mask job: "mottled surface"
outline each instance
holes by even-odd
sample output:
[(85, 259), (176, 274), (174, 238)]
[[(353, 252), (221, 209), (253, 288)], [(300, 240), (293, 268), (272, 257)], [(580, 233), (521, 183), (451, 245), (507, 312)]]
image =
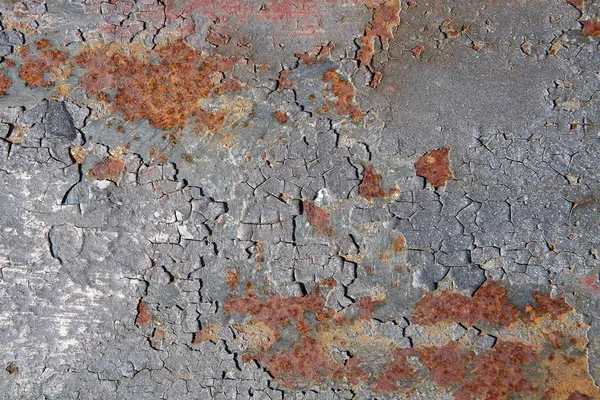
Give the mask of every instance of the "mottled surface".
[(35, 399), (593, 399), (600, 398), (600, 268), (599, 169), (600, 5), (596, 0), (445, 1), (355, 0), (194, 0), (92, 0), (22, 1), (0, 0), (0, 185), (0, 399)]

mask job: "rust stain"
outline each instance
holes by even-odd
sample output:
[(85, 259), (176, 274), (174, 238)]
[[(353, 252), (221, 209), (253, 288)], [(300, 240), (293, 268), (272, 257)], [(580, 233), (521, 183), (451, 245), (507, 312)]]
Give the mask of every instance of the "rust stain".
[(583, 27), (583, 35), (587, 37), (592, 36), (600, 36), (600, 20), (582, 20), (580, 21)]
[(8, 89), (12, 86), (12, 81), (9, 77), (2, 75), (0, 75), (0, 96), (4, 95)]
[(215, 324), (206, 324), (199, 330), (194, 333), (193, 337), (192, 344), (200, 344), (206, 341), (209, 341), (213, 343), (216, 343), (220, 340), (217, 334), (218, 328)]
[(471, 298), (451, 291), (446, 291), (439, 294), (428, 292), (415, 304), (413, 319), (419, 325), (431, 325), (443, 322), (459, 322), (470, 326), (485, 322), (494, 325), (509, 325), (519, 320), (533, 321), (537, 318), (549, 316), (555, 318), (568, 312), (571, 308), (563, 298), (551, 299), (549, 295), (535, 294), (537, 306), (529, 305), (521, 310), (509, 302), (504, 289), (496, 280), (483, 285)]
[(157, 348), (155, 347), (159, 347), (163, 344), (162, 343), (167, 336), (166, 332), (163, 328), (159, 327), (155, 328), (152, 335), (149, 339), (149, 341), (152, 347)]
[(583, 12), (584, 4), (584, 0), (568, 0), (567, 3), (573, 6), (580, 11)]
[(399, 235), (394, 242), (393, 246), (393, 250), (395, 253), (399, 253), (403, 251), (405, 249), (406, 245), (406, 241), (404, 236), (403, 235)]
[(279, 110), (275, 110), (272, 114), (275, 119), (282, 124), (285, 124), (288, 120), (288, 116), (286, 112)]
[(330, 221), (328, 212), (324, 209), (314, 204), (314, 202), (308, 201), (304, 201), (303, 204), (304, 210), (306, 213), (306, 217), (309, 224), (313, 226), (318, 234), (331, 237), (335, 233)]
[(29, 45), (22, 46), (17, 52), (22, 57), (23, 62), (19, 70), (19, 77), (24, 80), (29, 87), (48, 87), (52, 86), (59, 80), (68, 78), (71, 74), (71, 65), (67, 62), (68, 54), (66, 51), (49, 49), (45, 42), (41, 45), (42, 41), (36, 42), (37, 55), (33, 55)]
[[(256, 296), (250, 285), (246, 295), (226, 300), (225, 311), (230, 315), (250, 316), (248, 322), (234, 324), (241, 336), (240, 340), (247, 348), (241, 358), (245, 363), (257, 359), (283, 388), (298, 389), (317, 384), (329, 385), (333, 382), (348, 387), (366, 387), (375, 393), (407, 393), (413, 388), (431, 379), (458, 399), (508, 399), (517, 396), (531, 396), (535, 398), (566, 399), (570, 396), (588, 396), (596, 399), (599, 393), (587, 371), (586, 328), (578, 314), (562, 299), (552, 299), (547, 295), (535, 295), (535, 304), (520, 310), (508, 302), (504, 288), (495, 282), (483, 286), (473, 298), (446, 291), (435, 296), (440, 300), (433, 304), (427, 296), (417, 304), (411, 323), (432, 330), (443, 330), (444, 324), (462, 322), (466, 327), (478, 323), (496, 324), (498, 338), (492, 349), (476, 352), (466, 336), (456, 342), (449, 339), (443, 344), (427, 342), (408, 349), (401, 348), (392, 340), (369, 332), (375, 308), (385, 302), (385, 292), (359, 299), (358, 314), (350, 318), (342, 311), (337, 312), (325, 305), (325, 299), (317, 290), (304, 296), (287, 298), (262, 292), (263, 299)], [(363, 357), (373, 351), (383, 354), (375, 361), (363, 362)], [(327, 280), (321, 282), (317, 288), (333, 287)], [(426, 319), (418, 309), (425, 309)], [(474, 313), (480, 316), (465, 318)]]
[(410, 51), (415, 57), (419, 57), (425, 48), (422, 44), (411, 49)]
[(428, 152), (417, 160), (414, 164), (416, 170), (416, 174), (425, 178), (436, 189), (445, 185), (447, 181), (452, 178), (452, 172), (450, 169), (450, 165), (449, 158), (450, 148), (439, 148)]
[(11, 375), (16, 375), (19, 371), (19, 367), (17, 366), (13, 363), (9, 363), (7, 367), (4, 369)]
[(170, 44), (162, 46), (154, 50), (149, 50), (137, 43), (103, 45), (86, 49), (76, 57), (77, 63), (85, 72), (79, 83), (91, 95), (109, 97), (105, 91), (116, 90), (112, 103), (116, 110), (121, 112), (128, 121), (147, 119), (154, 127), (165, 130), (183, 127), (193, 120), (197, 129), (215, 133), (224, 123), (231, 110), (207, 111), (202, 104), (202, 99), (211, 99), (223, 94), (237, 92), (241, 87), (241, 83), (227, 76), (240, 58), (205, 54), (192, 48), (180, 39)]
[(340, 77), (338, 73), (333, 69), (329, 69), (324, 73), (323, 80), (324, 82), (331, 83), (331, 90), (336, 98), (335, 105), (334, 103), (335, 112), (339, 115), (349, 115), (354, 123), (360, 122), (363, 118), (365, 114), (361, 110), (355, 100), (355, 89), (352, 83)]
[(124, 172), (125, 166), (125, 162), (118, 156), (113, 155), (108, 157), (101, 162), (96, 164), (87, 172), (86, 176), (90, 178), (101, 180), (111, 180), (116, 182), (120, 179)]
[(152, 317), (152, 316), (148, 307), (147, 303), (145, 301), (141, 300), (138, 305), (138, 313), (135, 322), (136, 327), (141, 327), (146, 325), (151, 321)]
[(359, 194), (369, 201), (373, 201), (376, 198), (384, 198), (393, 196), (399, 193), (399, 189), (391, 189), (384, 191), (380, 186), (382, 178), (380, 174), (375, 171), (373, 165), (365, 165), (362, 174), (362, 179), (359, 185)]
[(239, 280), (239, 275), (235, 269), (230, 269), (227, 275), (226, 281), (227, 285), (231, 288), (238, 286)]
[(381, 80), (383, 76), (381, 72), (378, 71), (374, 73), (371, 81), (369, 85), (374, 88), (378, 88), (377, 87), (381, 81)]
[(360, 67), (370, 65), (375, 51), (375, 39), (378, 37), (383, 47), (386, 48), (393, 37), (393, 31), (400, 23), (399, 14), (401, 9), (400, 0), (390, 0), (379, 4), (367, 4), (367, 7), (374, 10), (372, 19), (369, 24), (359, 42), (360, 48), (356, 54), (356, 58), (359, 62)]
[(456, 38), (462, 35), (462, 33), (466, 31), (469, 28), (466, 26), (462, 26), (460, 30), (454, 29), (452, 26), (452, 22), (453, 22), (451, 18), (446, 18), (442, 23), (440, 27), (440, 31), (449, 39)]

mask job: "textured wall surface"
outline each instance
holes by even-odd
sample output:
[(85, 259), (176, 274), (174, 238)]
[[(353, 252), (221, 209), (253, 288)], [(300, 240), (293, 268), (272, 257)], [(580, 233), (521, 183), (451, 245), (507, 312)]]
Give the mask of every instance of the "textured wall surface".
[(600, 4), (595, 0), (52, 0), (0, 1), (0, 399), (600, 399), (600, 260)]

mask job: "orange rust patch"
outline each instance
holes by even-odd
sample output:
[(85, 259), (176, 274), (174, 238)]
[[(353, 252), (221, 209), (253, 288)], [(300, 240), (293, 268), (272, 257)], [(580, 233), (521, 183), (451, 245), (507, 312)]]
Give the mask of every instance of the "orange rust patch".
[(372, 318), (376, 307), (382, 305), (384, 301), (382, 299), (370, 297), (362, 297), (359, 302), (359, 314), (361, 319), (368, 320)]
[(228, 273), (226, 279), (227, 285), (231, 288), (238, 286), (239, 280), (239, 275), (235, 269), (231, 269)]
[(573, 6), (579, 10), (579, 11), (583, 11), (584, 4), (584, 0), (568, 0), (567, 3)]
[(387, 192), (382, 189), (380, 185), (382, 176), (375, 171), (372, 165), (366, 165), (362, 173), (362, 180), (359, 186), (359, 194), (369, 201), (372, 201), (376, 198), (383, 198), (391, 196), (398, 194), (398, 189), (389, 189)]
[(163, 328), (159, 327), (154, 329), (152, 336), (149, 340), (152, 347), (159, 347), (162, 343), (166, 337), (166, 332)]
[(286, 112), (279, 110), (277, 110), (272, 113), (273, 117), (282, 124), (285, 124), (288, 120), (288, 116)]
[(193, 337), (192, 344), (200, 344), (206, 341), (209, 341), (215, 343), (219, 342), (219, 338), (217, 334), (218, 328), (216, 325), (211, 324), (207, 324), (202, 327), (202, 329), (195, 332)]
[(420, 55), (423, 51), (425, 48), (422, 44), (411, 49), (410, 52), (416, 57), (420, 56)]
[(423, 177), (436, 189), (445, 185), (447, 181), (452, 178), (452, 173), (450, 169), (450, 165), (449, 158), (450, 148), (439, 148), (428, 152), (420, 158), (414, 163), (416, 170), (416, 174)]
[(141, 300), (138, 305), (138, 313), (135, 322), (136, 327), (141, 327), (146, 325), (150, 322), (152, 317), (149, 309), (146, 302), (142, 300)]
[(374, 9), (373, 17), (360, 40), (360, 49), (357, 53), (356, 58), (359, 62), (359, 67), (371, 64), (375, 46), (375, 38), (378, 36), (383, 47), (386, 48), (393, 37), (393, 31), (399, 24), (399, 14), (401, 9), (399, 0), (390, 0), (381, 4), (367, 5), (370, 9)]
[(122, 175), (124, 171), (125, 166), (125, 162), (120, 158), (116, 156), (110, 156), (101, 162), (96, 164), (87, 172), (87, 177), (100, 180), (108, 180), (117, 181)]
[(289, 389), (299, 386), (306, 382), (321, 383), (330, 380), (341, 381), (345, 379), (351, 384), (355, 386), (368, 379), (369, 374), (359, 367), (360, 362), (356, 357), (352, 357), (343, 364), (336, 362), (327, 350), (325, 345), (317, 339), (309, 337), (303, 337), (292, 349), (275, 354), (260, 354), (255, 358), (260, 362), (268, 365), (268, 371), (285, 387)]
[(12, 81), (9, 77), (2, 75), (0, 75), (0, 96), (4, 95), (8, 89), (12, 86)]
[(395, 240), (393, 246), (393, 250), (395, 253), (399, 253), (403, 251), (404, 250), (406, 246), (406, 242), (405, 237), (401, 235)]
[(414, 310), (413, 321), (418, 324), (425, 325), (431, 325), (442, 322), (459, 322), (469, 326), (484, 322), (494, 325), (509, 325), (519, 320), (532, 321), (536, 318), (548, 316), (555, 318), (566, 313), (572, 309), (563, 298), (552, 299), (548, 295), (534, 294), (537, 306), (529, 305), (522, 311), (508, 301), (505, 289), (495, 281), (485, 284), (471, 297), (449, 291), (445, 291), (439, 294), (426, 293), (420, 301), (416, 303)]
[(448, 39), (455, 38), (461, 36), (463, 32), (467, 30), (468, 26), (464, 26), (459, 30), (454, 29), (451, 25), (452, 25), (452, 19), (450, 18), (446, 18), (442, 23), (440, 27), (440, 31), (445, 34), (446, 38), (450, 38)]
[(37, 50), (41, 50), (48, 49), (52, 47), (52, 43), (48, 40), (47, 39), (43, 39), (38, 41), (35, 43), (35, 46)]
[(331, 237), (335, 233), (331, 225), (331, 220), (330, 222), (329, 216), (326, 210), (314, 204), (314, 202), (308, 201), (304, 201), (303, 205), (307, 220), (315, 229), (318, 234)]
[(396, 349), (392, 355), (392, 360), (386, 366), (384, 372), (377, 378), (372, 387), (372, 391), (375, 393), (388, 392), (395, 392), (399, 390), (402, 383), (413, 378), (415, 376), (415, 372), (408, 363), (407, 356), (414, 355), (414, 350)]
[(85, 73), (79, 83), (91, 95), (97, 95), (108, 88), (116, 90), (113, 102), (114, 108), (122, 113), (129, 122), (145, 118), (155, 127), (161, 129), (181, 128), (193, 119), (198, 129), (214, 132), (224, 125), (227, 111), (207, 111), (200, 105), (202, 100), (224, 93), (237, 91), (241, 87), (239, 82), (224, 75), (231, 72), (238, 59), (234, 57), (227, 58), (216, 55), (208, 55), (192, 48), (180, 39), (173, 43), (151, 50), (140, 48), (139, 44), (124, 45), (111, 44), (85, 50), (76, 57), (78, 65), (84, 69)]
[(71, 67), (67, 64), (68, 52), (59, 50), (51, 50), (41, 46), (37, 56), (32, 56), (29, 45), (25, 45), (20, 48), (19, 55), (24, 59), (19, 71), (19, 77), (24, 80), (29, 87), (49, 87), (55, 84), (56, 81), (62, 78), (69, 78), (71, 71)]
[(381, 72), (377, 71), (378, 72), (375, 72), (369, 85), (374, 88), (376, 88), (379, 84), (380, 83), (383, 76)]
[(583, 35), (587, 37), (590, 36), (600, 36), (600, 20), (584, 20), (580, 21), (583, 27)]
[(323, 80), (324, 82), (331, 83), (331, 90), (336, 98), (337, 98), (334, 105), (335, 111), (338, 115), (349, 115), (354, 123), (360, 122), (365, 115), (355, 101), (355, 89), (352, 83), (341, 78), (337, 72), (333, 69), (329, 69), (324, 73)]
[(288, 80), (288, 78), (290, 71), (288, 70), (281, 70), (279, 74), (279, 76), (277, 80), (277, 89), (292, 89), (293, 87), (292, 83)]

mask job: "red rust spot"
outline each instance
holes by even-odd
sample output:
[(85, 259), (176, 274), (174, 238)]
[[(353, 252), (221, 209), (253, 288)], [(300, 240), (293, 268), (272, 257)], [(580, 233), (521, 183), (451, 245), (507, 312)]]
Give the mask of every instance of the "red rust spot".
[(85, 88), (89, 95), (96, 95), (107, 89), (115, 89), (114, 107), (130, 121), (146, 119), (155, 127), (161, 129), (181, 128), (192, 119), (198, 129), (213, 132), (219, 129), (225, 123), (227, 111), (206, 111), (199, 104), (200, 100), (227, 92), (234, 92), (240, 89), (240, 83), (224, 74), (231, 73), (239, 58), (205, 54), (192, 48), (180, 39), (173, 43), (151, 50), (140, 48), (140, 44), (124, 45), (111, 44), (85, 50), (76, 57), (78, 65), (84, 69), (85, 73), (79, 84)]
[(321, 285), (326, 287), (331, 288), (335, 287), (337, 283), (336, 279), (333, 277), (331, 277), (321, 281), (320, 284)]
[(508, 302), (505, 290), (499, 283), (493, 281), (484, 285), (471, 297), (449, 291), (445, 291), (440, 294), (426, 293), (423, 297), (415, 306), (413, 320), (416, 324), (431, 325), (441, 322), (459, 322), (468, 326), (472, 326), (482, 322), (507, 326), (521, 319), (531, 321), (535, 318), (550, 315), (553, 319), (568, 312), (572, 309), (563, 298), (552, 299), (548, 295), (534, 294), (538, 306), (528, 305), (523, 312)]
[(41, 50), (48, 49), (52, 47), (52, 43), (48, 40), (47, 39), (43, 39), (38, 41), (35, 43), (36, 50)]
[(4, 95), (8, 89), (12, 86), (12, 82), (10, 78), (6, 76), (2, 75), (0, 75), (0, 96)]
[(467, 365), (471, 360), (474, 354), (470, 352), (463, 354), (457, 342), (451, 342), (443, 347), (425, 347), (417, 350), (421, 361), (431, 373), (433, 378), (436, 383), (443, 387), (449, 387), (455, 383), (464, 381), (467, 371)]
[(415, 354), (413, 350), (397, 349), (392, 353), (392, 360), (387, 364), (383, 373), (377, 378), (372, 387), (372, 391), (375, 393), (386, 393), (399, 391), (401, 382), (412, 379), (415, 375), (414, 371), (408, 363), (407, 356)]
[(334, 105), (335, 111), (338, 115), (349, 115), (355, 124), (356, 123), (360, 122), (365, 115), (355, 101), (355, 89), (351, 82), (342, 79), (334, 69), (329, 69), (324, 73), (323, 80), (324, 82), (331, 83), (331, 90), (336, 97), (337, 98)]
[(374, 88), (376, 88), (379, 84), (383, 76), (381, 72), (377, 71), (378, 72), (375, 72), (369, 85)]
[(288, 80), (288, 78), (290, 71), (288, 70), (281, 70), (279, 74), (279, 76), (277, 80), (277, 89), (292, 89), (293, 87), (292, 83)]
[(146, 325), (150, 322), (152, 317), (149, 309), (146, 302), (142, 300), (141, 300), (138, 305), (138, 313), (136, 318), (135, 323), (137, 327), (141, 327)]
[(360, 40), (360, 49), (357, 53), (356, 57), (359, 62), (359, 66), (369, 65), (374, 54), (375, 38), (378, 36), (384, 48), (388, 46), (389, 40), (393, 38), (393, 31), (399, 24), (400, 0), (390, 0), (379, 4), (372, 5), (367, 5), (370, 9), (374, 9), (373, 17), (365, 31), (364, 35)]
[(372, 318), (374, 313), (375, 307), (382, 305), (384, 301), (381, 299), (369, 297), (362, 297), (359, 302), (359, 314), (361, 319), (368, 320)]
[(122, 175), (124, 171), (125, 166), (125, 162), (120, 158), (116, 156), (110, 156), (101, 162), (96, 164), (87, 172), (87, 176), (94, 179), (103, 180), (108, 180), (117, 181)]
[(448, 180), (452, 178), (452, 173), (450, 169), (450, 165), (449, 158), (450, 148), (439, 148), (428, 152), (420, 158), (414, 163), (417, 175), (426, 178), (429, 183), (436, 189), (445, 185)]
[(49, 87), (55, 84), (58, 79), (70, 76), (71, 69), (67, 64), (68, 53), (63, 51), (46, 49), (39, 51), (37, 56), (32, 56), (28, 45), (24, 45), (19, 51), (23, 61), (19, 71), (19, 77), (24, 80), (29, 87)]
[(422, 44), (411, 49), (410, 52), (416, 57), (420, 56), (420, 55), (423, 51), (425, 48)]
[(463, 32), (467, 30), (468, 26), (464, 26), (459, 30), (452, 28), (452, 19), (450, 18), (446, 18), (442, 23), (440, 27), (440, 31), (445, 34), (446, 38), (450, 38), (448, 39), (455, 38), (461, 36)]
[(457, 391), (456, 396), (457, 400), (469, 400), (473, 398), (498, 399), (507, 399), (511, 395), (537, 392), (537, 388), (528, 378), (521, 367), (536, 360), (537, 356), (533, 349), (520, 343), (505, 341), (499, 341), (491, 351), (475, 358), (473, 374), (475, 375), (465, 382), (456, 379), (455, 384), (464, 383)]
[(239, 275), (235, 269), (232, 269), (228, 272), (226, 280), (227, 284), (231, 289), (239, 285)]
[(282, 124), (285, 124), (288, 120), (288, 116), (286, 112), (279, 110), (277, 110), (273, 112), (273, 117)]
[(600, 20), (584, 20), (580, 21), (583, 26), (583, 35), (587, 37), (590, 36), (600, 36)]
[(362, 180), (359, 186), (359, 194), (369, 201), (372, 201), (376, 198), (383, 198), (395, 195), (398, 193), (398, 189), (390, 189), (386, 192), (382, 189), (380, 185), (382, 176), (375, 171), (372, 165), (365, 165), (362, 174)]
[(393, 246), (393, 250), (395, 253), (399, 253), (403, 251), (404, 250), (406, 246), (406, 242), (405, 237), (401, 235), (395, 240)]
[(149, 340), (152, 347), (159, 347), (162, 343), (166, 337), (166, 331), (162, 328), (159, 327), (154, 329), (152, 336)]
[(272, 355), (263, 353), (255, 357), (258, 361), (267, 365), (268, 370), (285, 388), (292, 389), (306, 382), (321, 383), (331, 379), (341, 381), (345, 379), (352, 385), (356, 385), (368, 379), (369, 374), (359, 367), (360, 362), (356, 357), (352, 357), (343, 364), (336, 362), (328, 351), (326, 351), (326, 346), (314, 338), (304, 336), (292, 349)]
[(202, 329), (195, 332), (193, 337), (192, 344), (200, 344), (206, 341), (210, 341), (211, 342), (216, 343), (220, 340), (217, 334), (218, 329), (216, 325), (211, 324), (207, 324), (202, 327)]
[(206, 38), (206, 41), (213, 45), (217, 47), (227, 44), (229, 42), (230, 38), (229, 36), (220, 34), (220, 33), (210, 30)]
[(573, 6), (579, 10), (579, 11), (583, 11), (584, 4), (584, 0), (568, 0), (567, 3)]
[(314, 202), (308, 201), (304, 201), (303, 205), (307, 220), (315, 229), (318, 234), (331, 237), (334, 236), (334, 231), (331, 225), (331, 220), (330, 222), (329, 216), (326, 210), (314, 204)]

